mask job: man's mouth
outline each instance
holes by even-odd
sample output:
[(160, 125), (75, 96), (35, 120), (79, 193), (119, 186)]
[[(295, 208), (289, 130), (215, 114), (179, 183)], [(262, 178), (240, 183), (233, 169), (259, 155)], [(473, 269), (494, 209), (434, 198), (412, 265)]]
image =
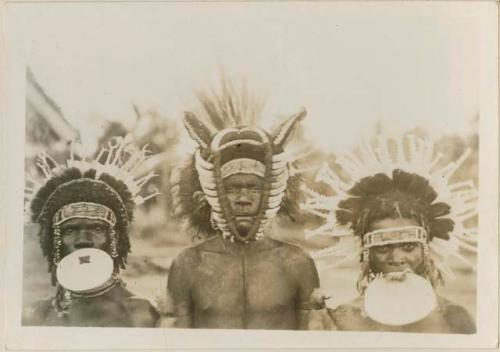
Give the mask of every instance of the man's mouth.
[(254, 217), (255, 216), (245, 215), (236, 215), (234, 216), (235, 220), (240, 221), (253, 221)]
[(405, 269), (401, 271), (396, 271), (388, 273), (387, 273), (384, 275), (385, 279), (389, 280), (390, 281), (397, 281), (402, 282), (400, 281), (405, 281), (406, 277), (406, 274), (411, 273), (413, 272), (409, 269)]
[(89, 248), (93, 248), (95, 247), (93, 243), (78, 243), (74, 245), (76, 249)]
[(409, 266), (404, 264), (388, 264), (387, 266), (388, 272), (401, 272), (407, 269), (409, 269)]

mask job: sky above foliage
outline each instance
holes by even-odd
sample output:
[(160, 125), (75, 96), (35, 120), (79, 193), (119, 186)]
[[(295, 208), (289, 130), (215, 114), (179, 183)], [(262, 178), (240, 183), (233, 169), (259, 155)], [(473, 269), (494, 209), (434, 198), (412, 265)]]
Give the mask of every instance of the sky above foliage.
[(132, 104), (159, 110), (165, 116), (176, 119), (195, 106), (195, 91), (216, 84), (221, 70), (235, 80), (244, 79), (250, 89), (266, 99), (262, 125), (268, 126), (304, 107), (309, 111), (304, 123), (307, 136), (327, 151), (350, 148), (362, 137), (373, 132), (377, 121), (389, 133), (420, 127), (431, 129), (437, 134), (448, 133), (469, 134), (472, 120), (479, 114), (479, 22), (465, 2), (450, 7), (426, 2), (398, 2), (236, 3), (133, 3), (65, 3), (23, 4), (10, 9), (17, 13), (15, 26), (28, 40), (24, 50), (27, 63), (49, 95), (60, 105), (66, 118), (81, 131), (83, 138), (92, 139), (100, 132), (102, 120), (117, 120), (130, 124), (135, 115)]

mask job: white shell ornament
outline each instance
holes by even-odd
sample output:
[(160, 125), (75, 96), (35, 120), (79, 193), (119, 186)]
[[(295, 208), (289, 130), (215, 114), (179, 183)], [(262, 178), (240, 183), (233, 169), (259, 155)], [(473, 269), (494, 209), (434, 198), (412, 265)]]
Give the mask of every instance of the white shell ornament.
[(65, 257), (59, 262), (56, 273), (59, 284), (68, 290), (78, 293), (84, 293), (90, 290), (93, 290), (102, 286), (112, 277), (113, 271), (113, 260), (107, 253), (99, 249), (93, 248), (84, 248), (73, 252)]
[(365, 292), (364, 297), (364, 308), (366, 315), (375, 321), (385, 325), (398, 326), (410, 324), (421, 320), (428, 316), (437, 306), (436, 296), (430, 282), (418, 275), (411, 273), (396, 273), (402, 275), (403, 279), (396, 280), (392, 280), (386, 276), (377, 278), (370, 283)]

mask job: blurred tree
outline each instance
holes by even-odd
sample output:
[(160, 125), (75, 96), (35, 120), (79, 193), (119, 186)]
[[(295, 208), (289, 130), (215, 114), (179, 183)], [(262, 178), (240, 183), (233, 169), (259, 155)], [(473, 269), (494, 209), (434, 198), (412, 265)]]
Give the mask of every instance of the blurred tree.
[(137, 239), (152, 242), (146, 246), (158, 248), (170, 243), (187, 242), (187, 236), (181, 231), (178, 223), (172, 219), (169, 208), (170, 200), (170, 184), (169, 180), (171, 171), (177, 162), (176, 148), (179, 141), (179, 128), (176, 122), (153, 109), (142, 109), (134, 104), (132, 107), (135, 113), (135, 120), (131, 127), (127, 128), (121, 122), (109, 122), (98, 141), (99, 145), (104, 145), (110, 137), (115, 136), (131, 138), (135, 145), (142, 147), (146, 146), (149, 156), (146, 163), (147, 168), (141, 171), (145, 174), (154, 170), (157, 176), (148, 185), (147, 192), (152, 192), (156, 186), (160, 194), (136, 209), (137, 215), (133, 224), (134, 235)]

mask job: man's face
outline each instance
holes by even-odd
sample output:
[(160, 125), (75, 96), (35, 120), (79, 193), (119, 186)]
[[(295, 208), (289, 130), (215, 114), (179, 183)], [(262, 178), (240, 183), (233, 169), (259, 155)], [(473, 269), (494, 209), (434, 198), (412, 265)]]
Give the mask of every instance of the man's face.
[(109, 225), (105, 222), (101, 220), (95, 220), (80, 218), (76, 218), (65, 221), (60, 227), (61, 228), (62, 248), (62, 255), (65, 256), (78, 249), (85, 248), (96, 248), (108, 252), (109, 246), (108, 231), (109, 233)]
[[(422, 244), (417, 242), (407, 242), (398, 244), (391, 244), (373, 247), (369, 249), (370, 267), (374, 273), (381, 273), (400, 272), (409, 269), (419, 275), (423, 270), (424, 256)], [(417, 222), (413, 220), (400, 218), (396, 219), (388, 218), (373, 223), (370, 227), (370, 231), (407, 226), (418, 226)]]
[(250, 229), (259, 209), (261, 201), (263, 186), (263, 179), (259, 176), (248, 174), (237, 174), (228, 177), (224, 181), (224, 185), (238, 231), (240, 235), (245, 236)]

